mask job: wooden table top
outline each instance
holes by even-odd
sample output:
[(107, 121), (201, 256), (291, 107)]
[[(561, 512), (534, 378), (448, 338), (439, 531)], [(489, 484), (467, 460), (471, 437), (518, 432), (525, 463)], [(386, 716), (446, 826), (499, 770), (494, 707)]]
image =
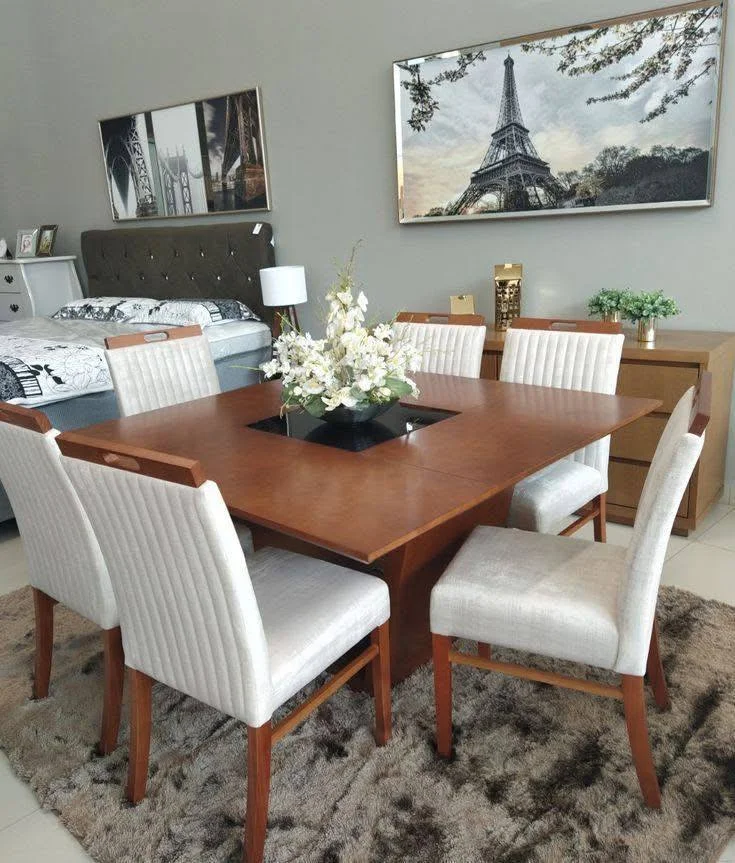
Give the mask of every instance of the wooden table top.
[(232, 515), (368, 563), (508, 488), (526, 476), (660, 407), (657, 400), (596, 394), (429, 374), (415, 375), (422, 395), (405, 403), (457, 411), (458, 415), (399, 438), (356, 453), (247, 428), (248, 424), (280, 412), (280, 383), (272, 382), (100, 424), (74, 432), (75, 437), (123, 443), (199, 460), (207, 477), (217, 482)]

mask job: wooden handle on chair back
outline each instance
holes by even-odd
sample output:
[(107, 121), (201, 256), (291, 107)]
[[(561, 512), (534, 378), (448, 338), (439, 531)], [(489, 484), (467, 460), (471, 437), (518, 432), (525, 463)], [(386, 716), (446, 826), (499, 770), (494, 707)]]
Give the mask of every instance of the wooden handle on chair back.
[(192, 487), (199, 487), (207, 480), (199, 461), (154, 451), (140, 447), (86, 437), (84, 433), (70, 431), (62, 434), (56, 439), (61, 451), (65, 456), (173, 482)]
[(515, 318), (509, 325), (514, 329), (526, 329), (571, 332), (609, 334), (617, 334), (622, 333), (622, 324), (617, 322), (563, 319), (523, 318), (525, 317)]

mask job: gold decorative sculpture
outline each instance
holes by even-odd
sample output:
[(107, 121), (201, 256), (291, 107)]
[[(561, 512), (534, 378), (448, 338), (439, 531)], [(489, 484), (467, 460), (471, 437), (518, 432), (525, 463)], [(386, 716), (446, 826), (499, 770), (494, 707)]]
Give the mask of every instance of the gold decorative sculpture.
[(495, 266), (494, 271), (495, 293), (495, 329), (505, 331), (512, 321), (521, 315), (521, 291), (523, 271), (523, 264), (506, 263)]

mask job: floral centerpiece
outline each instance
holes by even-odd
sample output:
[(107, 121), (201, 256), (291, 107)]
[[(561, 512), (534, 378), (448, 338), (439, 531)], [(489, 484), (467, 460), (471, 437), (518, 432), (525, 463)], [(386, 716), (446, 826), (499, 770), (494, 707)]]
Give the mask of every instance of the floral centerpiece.
[(631, 293), (629, 289), (620, 290), (614, 289), (603, 289), (591, 297), (588, 302), (588, 309), (590, 316), (595, 315), (606, 321), (619, 322), (626, 302)]
[(372, 327), (364, 324), (368, 301), (362, 290), (354, 296), (353, 257), (339, 274), (326, 299), (329, 305), (325, 338), (319, 339), (290, 327), (275, 340), (273, 347), (273, 359), (260, 367), (268, 379), (280, 374), (282, 381), (282, 400), (284, 409), (299, 407), (316, 417), (343, 424), (353, 424), (371, 419), (385, 411), (402, 396), (419, 394), (417, 385), (406, 375), (420, 368), (420, 354), (409, 342), (397, 339), (390, 324), (380, 323)]
[(642, 342), (653, 342), (655, 338), (655, 327), (657, 318), (667, 318), (679, 314), (680, 310), (674, 299), (664, 295), (663, 290), (652, 292), (642, 292), (635, 294), (630, 294), (625, 300), (622, 311), (625, 318), (638, 323), (638, 339)]

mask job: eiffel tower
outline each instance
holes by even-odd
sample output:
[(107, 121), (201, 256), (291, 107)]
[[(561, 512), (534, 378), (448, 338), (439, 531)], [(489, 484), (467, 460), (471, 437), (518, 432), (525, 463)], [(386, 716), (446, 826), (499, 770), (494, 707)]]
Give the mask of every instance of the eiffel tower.
[[(460, 197), (446, 207), (445, 215), (464, 215), (488, 193), (495, 193), (498, 200), (498, 211), (523, 210), (542, 208), (556, 201), (561, 190), (560, 184), (551, 173), (549, 163), (540, 158), (530, 138), (529, 130), (523, 124), (514, 72), (514, 62), (510, 55), (505, 59), (504, 85), (497, 124), (488, 150), (479, 168), (471, 174), (470, 184)], [(544, 192), (545, 199), (541, 197), (540, 191)]]

